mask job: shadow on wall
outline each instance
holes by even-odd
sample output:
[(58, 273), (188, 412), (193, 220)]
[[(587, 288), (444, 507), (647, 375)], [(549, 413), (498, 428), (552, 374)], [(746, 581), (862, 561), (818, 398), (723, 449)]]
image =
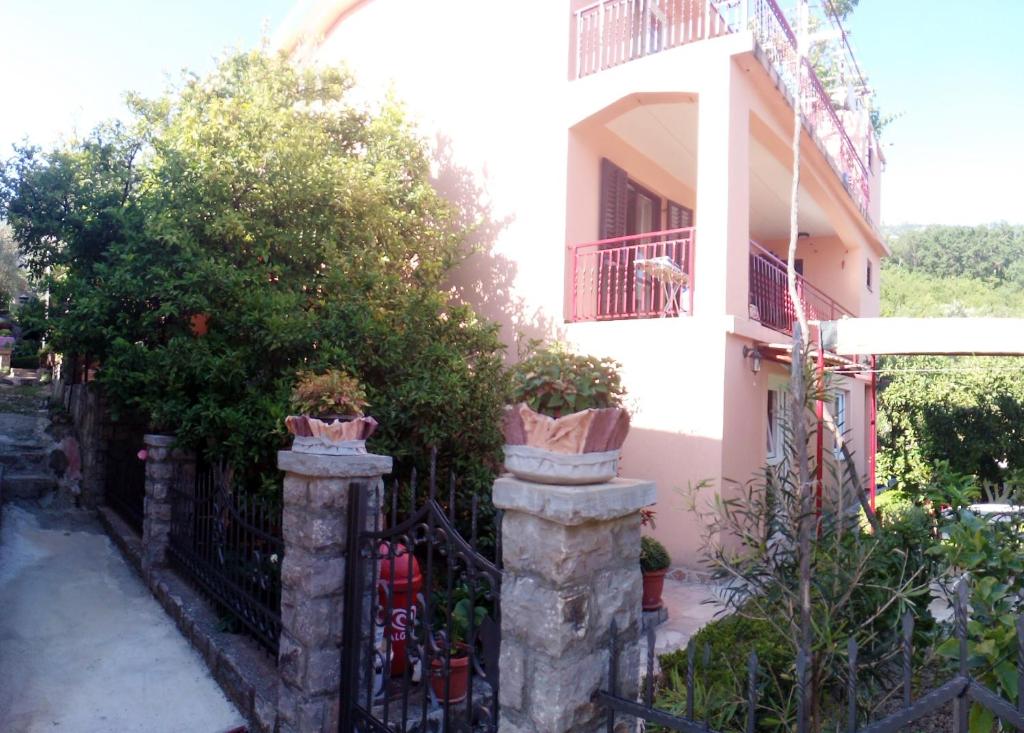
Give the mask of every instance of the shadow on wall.
[(508, 229), (515, 220), (514, 213), (497, 218), (485, 182), (479, 182), (472, 171), (456, 163), (451, 138), (442, 134), (437, 134), (433, 159), (435, 174), (432, 182), (436, 189), (455, 206), (459, 225), (469, 233), (465, 246), (466, 257), (450, 274), (451, 297), (457, 302), (471, 305), (479, 315), (500, 325), (502, 341), (510, 347), (506, 358), (515, 359), (517, 344), (532, 339), (564, 338), (564, 331), (555, 320), (529, 305), (516, 291), (517, 263), (495, 250), (502, 236), (508, 237)]
[[(722, 443), (718, 440), (685, 433), (642, 428), (633, 426), (624, 446), (620, 474), (624, 477), (655, 481), (657, 487), (656, 526), (650, 533), (664, 543), (672, 558), (672, 566), (702, 570), (702, 550), (706, 543), (706, 530), (699, 514), (708, 511), (710, 502), (722, 491), (721, 463)], [(694, 495), (690, 491), (703, 481), (710, 482)], [(694, 510), (693, 499), (700, 503), (700, 512)], [(724, 491), (730, 491), (727, 483)]]

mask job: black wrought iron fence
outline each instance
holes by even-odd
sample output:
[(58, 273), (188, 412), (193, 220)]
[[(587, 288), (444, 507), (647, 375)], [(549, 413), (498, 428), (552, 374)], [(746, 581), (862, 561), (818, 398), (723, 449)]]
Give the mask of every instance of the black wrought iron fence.
[[(835, 721), (830, 730), (846, 729), (850, 733), (896, 733), (903, 730), (932, 730), (935, 724), (922, 725), (922, 720), (948, 711), (949, 717), (935, 729), (969, 733), (969, 710), (987, 711), (999, 724), (998, 729), (1024, 731), (1024, 615), (1016, 621), (1016, 646), (1001, 670), (1011, 670), (1017, 683), (1017, 698), (1014, 704), (978, 680), (986, 670), (979, 668), (970, 648), (968, 583), (960, 581), (954, 598), (955, 638), (958, 644), (957, 669), (946, 682), (933, 684), (930, 689), (914, 698), (913, 618), (908, 612), (903, 619), (896, 666), (893, 670), (896, 705), (880, 718), (870, 721), (858, 706), (858, 697), (862, 692), (858, 675), (858, 646), (852, 638), (847, 647), (848, 663), (845, 720)], [(699, 698), (700, 671), (710, 669), (710, 649), (703, 650), (703, 664), (698, 663), (698, 651), (692, 641), (688, 647), (685, 680), (685, 710), (681, 713), (658, 708), (655, 698), (655, 633), (653, 628), (647, 632), (647, 664), (639, 696), (626, 693), (629, 688), (619, 679), (622, 636), (613, 623), (611, 634), (607, 687), (597, 692), (594, 699), (607, 708), (607, 731), (613, 733), (623, 716), (644, 721), (648, 731), (681, 731), (685, 733), (717, 733), (707, 720), (696, 717), (695, 701)], [(747, 661), (746, 698), (743, 719), (745, 733), (754, 733), (759, 727), (758, 695), (763, 675), (756, 653), (752, 652)], [(809, 649), (801, 649), (797, 656), (795, 667), (797, 715), (794, 727), (798, 733), (807, 733), (810, 727), (807, 717), (799, 712), (811, 691), (808, 670)]]
[(104, 492), (105, 503), (112, 508), (133, 528), (141, 535), (143, 527), (145, 488), (145, 462), (137, 455), (143, 446), (141, 435), (137, 440), (117, 443), (108, 450)]
[(201, 591), (210, 597), (224, 615), (227, 626), (237, 625), (272, 653), (276, 654), (280, 629), (280, 570), (284, 552), (281, 528), (281, 506), (273, 501), (244, 494), (233, 485), (231, 472), (223, 466), (201, 465), (193, 472), (180, 470), (172, 485), (172, 511), (169, 554), (174, 567)]
[(500, 644), (500, 544), (493, 548), (499, 559), (496, 563), (480, 550), (477, 533), (479, 505), (475, 495), (468, 503), (468, 538), (458, 531), (457, 480), (450, 476), (445, 492), (439, 492), (435, 454), (426, 488), (419, 487), (414, 473), (410, 481), (390, 482), (378, 506), (372, 490), (357, 491), (350, 506), (348, 557), (361, 557), (363, 562), (351, 564), (347, 578), (343, 646), (340, 731), (462, 731), (466, 733), (495, 733), (498, 722), (498, 659)]

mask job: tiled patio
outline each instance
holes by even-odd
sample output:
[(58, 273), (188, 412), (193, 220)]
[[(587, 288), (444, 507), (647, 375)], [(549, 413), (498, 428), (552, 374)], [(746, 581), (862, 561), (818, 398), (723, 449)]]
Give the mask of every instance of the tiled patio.
[[(680, 649), (685, 648), (690, 638), (711, 621), (724, 609), (718, 601), (718, 587), (713, 584), (675, 580), (667, 576), (663, 593), (663, 604), (669, 618), (655, 628), (655, 651), (658, 656)], [(641, 646), (641, 669), (645, 669), (647, 646), (645, 642)]]

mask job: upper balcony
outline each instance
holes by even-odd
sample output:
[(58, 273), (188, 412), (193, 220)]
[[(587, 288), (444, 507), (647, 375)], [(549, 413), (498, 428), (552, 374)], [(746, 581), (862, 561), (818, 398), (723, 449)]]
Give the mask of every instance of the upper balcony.
[(776, 0), (600, 0), (576, 9), (572, 31), (572, 77), (579, 79), (639, 59), (699, 41), (742, 32), (752, 33), (763, 64), (770, 67), (791, 99), (796, 100), (798, 89), (805, 125), (826, 156), (845, 189), (862, 214), (870, 221), (872, 212), (873, 158), (876, 146), (866, 110), (856, 100), (844, 99), (837, 104), (826, 90), (811, 64), (805, 58), (802, 73), (798, 73), (797, 37)]
[[(797, 320), (796, 308), (788, 290), (788, 266), (782, 259), (756, 242), (751, 241), (749, 264), (749, 317), (767, 327), (788, 335), (792, 335), (792, 326)], [(798, 273), (796, 279), (796, 289), (806, 317), (809, 321), (820, 320), (836, 320), (854, 314), (821, 289), (810, 283), (803, 275)], [(797, 259), (798, 268), (802, 268), (802, 259)]]

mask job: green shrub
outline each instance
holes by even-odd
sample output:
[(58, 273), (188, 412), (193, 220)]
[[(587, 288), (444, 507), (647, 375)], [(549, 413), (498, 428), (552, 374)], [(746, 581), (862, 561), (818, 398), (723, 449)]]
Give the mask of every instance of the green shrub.
[(12, 352), (14, 356), (31, 356), (38, 357), (39, 349), (40, 345), (38, 341), (26, 338), (21, 338), (15, 342)]
[(11, 363), (12, 368), (27, 369), (37, 369), (39, 366), (39, 359), (37, 355), (29, 355), (13, 356), (12, 354)]
[(553, 417), (593, 408), (621, 407), (625, 393), (619, 373), (621, 365), (610, 358), (573, 354), (560, 345), (540, 349), (535, 342), (533, 353), (515, 365), (511, 371), (512, 389), (510, 398), (512, 403), (526, 402), (530, 408), (540, 413)]
[[(695, 656), (694, 713), (697, 720), (708, 720), (711, 728), (717, 730), (744, 730), (748, 706), (747, 670), (750, 653), (757, 652), (760, 671), (758, 730), (775, 730), (781, 727), (779, 710), (788, 710), (793, 696), (794, 659), (788, 642), (774, 625), (762, 619), (745, 617), (742, 608), (736, 613), (706, 625), (694, 636)], [(683, 715), (686, 710), (687, 648), (659, 657), (662, 674), (662, 684), (657, 696), (656, 705), (676, 715)]]
[(668, 568), (671, 564), (671, 559), (664, 545), (652, 537), (644, 536), (641, 539), (640, 565), (643, 572), (650, 572), (663, 570)]
[(291, 395), (291, 406), (296, 410), (297, 414), (313, 416), (329, 415), (362, 416), (367, 405), (366, 393), (357, 379), (338, 369), (330, 369), (320, 373), (305, 371), (299, 372), (297, 381)]

